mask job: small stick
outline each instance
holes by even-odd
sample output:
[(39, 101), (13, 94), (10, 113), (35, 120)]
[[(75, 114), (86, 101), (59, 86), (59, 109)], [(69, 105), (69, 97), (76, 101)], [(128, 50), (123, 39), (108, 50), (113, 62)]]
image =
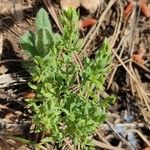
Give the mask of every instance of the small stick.
[[(108, 125), (114, 132), (124, 143), (130, 147), (131, 147), (125, 139), (119, 134), (117, 133), (111, 124), (107, 121), (106, 123), (108, 124)], [(132, 149), (133, 148), (131, 148), (131, 149)]]
[(54, 8), (51, 2), (49, 1), (51, 0), (44, 0), (44, 4), (45, 4), (48, 10), (55, 22), (61, 32), (62, 34), (63, 32), (63, 31), (60, 23), (57, 16)]
[(93, 143), (98, 147), (110, 150), (124, 150), (124, 149), (112, 146), (101, 142), (96, 140), (93, 140)]

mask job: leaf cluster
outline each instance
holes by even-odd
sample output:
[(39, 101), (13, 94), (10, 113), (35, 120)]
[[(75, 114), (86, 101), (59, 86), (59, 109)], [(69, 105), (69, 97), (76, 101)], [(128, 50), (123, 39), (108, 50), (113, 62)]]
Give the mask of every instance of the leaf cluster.
[(89, 135), (91, 135), (101, 123), (105, 121), (107, 117), (106, 113), (106, 109), (110, 102), (114, 100), (114, 97), (109, 97), (105, 100), (100, 99), (99, 91), (102, 91), (104, 82), (109, 70), (109, 64), (111, 60), (110, 55), (110, 51), (107, 40), (105, 40), (102, 47), (97, 51), (95, 59), (83, 58), (82, 68), (76, 57), (81, 51), (83, 41), (80, 37), (78, 27), (79, 14), (74, 9), (69, 9), (63, 12), (60, 18), (63, 28), (63, 34), (53, 33), (51, 24), (49, 20), (48, 15), (44, 9), (40, 9), (37, 15), (35, 25), (36, 29), (35, 32), (29, 31), (21, 38), (21, 45), (25, 52), (29, 55), (32, 60), (24, 65), (32, 76), (32, 79), (29, 85), (37, 94), (33, 99), (28, 100), (28, 105), (34, 113), (33, 120), (36, 126), (36, 132), (48, 132), (48, 135), (41, 141), (46, 142), (50, 142), (54, 141), (60, 143), (62, 143), (64, 139), (68, 137), (72, 140), (74, 145), (80, 144), (84, 150), (86, 144), (90, 143)]

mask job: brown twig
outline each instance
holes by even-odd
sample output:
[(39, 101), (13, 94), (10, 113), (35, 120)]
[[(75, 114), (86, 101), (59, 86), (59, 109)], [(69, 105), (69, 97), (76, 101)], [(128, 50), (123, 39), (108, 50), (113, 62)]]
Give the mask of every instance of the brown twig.
[(102, 14), (101, 15), (97, 23), (98, 24), (95, 24), (91, 30), (85, 38), (84, 42), (84, 44), (85, 42), (84, 47), (81, 53), (80, 52), (80, 56), (84, 54), (86, 51), (86, 50), (95, 36), (98, 31), (100, 26), (101, 26), (101, 22), (102, 23), (104, 19), (107, 14), (107, 13), (115, 2), (117, 1), (115, 0), (111, 0), (108, 4), (106, 8)]
[(62, 27), (57, 16), (55, 9), (52, 4), (50, 0), (45, 0), (43, 1), (46, 6), (48, 10), (51, 15), (51, 16), (54, 20), (59, 29), (62, 34), (63, 32)]

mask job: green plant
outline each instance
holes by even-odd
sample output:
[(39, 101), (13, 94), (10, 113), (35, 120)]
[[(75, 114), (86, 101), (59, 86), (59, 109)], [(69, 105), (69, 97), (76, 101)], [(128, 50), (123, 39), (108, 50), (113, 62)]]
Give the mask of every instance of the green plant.
[(92, 140), (89, 137), (101, 123), (105, 121), (107, 117), (106, 113), (106, 109), (114, 99), (113, 97), (109, 97), (105, 100), (100, 99), (99, 91), (104, 89), (102, 88), (109, 70), (110, 56), (110, 51), (107, 40), (105, 40), (101, 49), (97, 51), (95, 59), (91, 59), (84, 57), (81, 65), (77, 58), (78, 54), (81, 52), (83, 40), (79, 36), (78, 25), (79, 15), (74, 9), (69, 9), (63, 12), (60, 19), (63, 27), (63, 34), (54, 33), (50, 24), (48, 16), (45, 10), (41, 9), (38, 13), (36, 19), (36, 28), (35, 32), (28, 31), (21, 39), (21, 46), (30, 57), (32, 61), (26, 63), (25, 66), (31, 75), (32, 79), (29, 85), (37, 94), (33, 99), (28, 100), (28, 105), (34, 113), (33, 119), (37, 132), (48, 132), (48, 134), (41, 142), (50, 142), (54, 141), (60, 144), (63, 142), (64, 138), (68, 137), (72, 140), (74, 145), (78, 145), (80, 143), (82, 149), (86, 149), (86, 145)]

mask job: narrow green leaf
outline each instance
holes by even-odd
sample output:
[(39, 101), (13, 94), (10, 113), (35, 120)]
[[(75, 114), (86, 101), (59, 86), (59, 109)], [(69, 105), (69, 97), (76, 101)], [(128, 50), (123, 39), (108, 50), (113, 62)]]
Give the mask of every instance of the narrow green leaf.
[(45, 137), (45, 138), (41, 140), (42, 144), (46, 143), (54, 141), (53, 140), (53, 138), (51, 137)]

